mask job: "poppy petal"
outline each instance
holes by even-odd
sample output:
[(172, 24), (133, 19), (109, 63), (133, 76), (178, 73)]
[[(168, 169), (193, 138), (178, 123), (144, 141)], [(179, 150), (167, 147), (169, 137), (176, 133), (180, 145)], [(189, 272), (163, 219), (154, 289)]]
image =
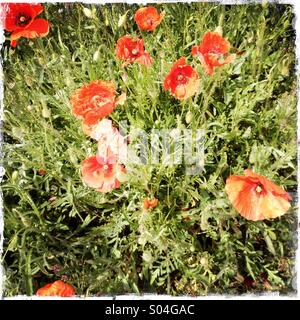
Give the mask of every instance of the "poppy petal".
[(232, 62), (236, 59), (236, 54), (232, 54), (228, 56), (227, 56), (223, 62), (222, 64), (225, 65), (223, 64), (228, 64)]
[(244, 172), (246, 176), (239, 176), (231, 175), (226, 181), (225, 189), (230, 201), (236, 210), (244, 217), (249, 220), (255, 221), (274, 218), (281, 216), (287, 212), (290, 207), (289, 199), (291, 199), (288, 193), (267, 178), (252, 172), (249, 168)]
[(261, 183), (262, 184), (266, 186), (266, 188), (276, 196), (279, 196), (285, 199), (286, 200), (292, 200), (292, 197), (284, 190), (282, 188), (266, 178), (253, 172), (252, 170), (248, 169), (247, 168), (244, 172), (245, 176), (246, 176), (258, 179)]
[(14, 40), (10, 42), (11, 47), (15, 48), (17, 46), (17, 42), (18, 41)]
[(145, 198), (143, 201), (143, 205), (144, 209), (148, 210), (149, 209), (155, 208), (158, 204), (158, 199), (156, 198), (151, 199)]
[(125, 167), (119, 163), (113, 162), (115, 163), (110, 163), (105, 159), (99, 161), (95, 155), (84, 160), (81, 165), (82, 177), (83, 181), (90, 187), (97, 189), (97, 191), (102, 192), (108, 192), (120, 186), (120, 182), (118, 181), (117, 176), (118, 172), (125, 172)]
[(127, 97), (126, 92), (122, 93), (115, 101), (115, 102), (118, 106), (119, 105), (123, 106), (125, 104)]
[(184, 57), (182, 57), (176, 61), (172, 67), (171, 70), (172, 71), (176, 69), (180, 66), (186, 65), (186, 58)]
[(210, 63), (208, 59), (204, 55), (200, 54), (199, 55), (200, 61), (206, 73), (211, 76), (214, 72), (213, 71), (213, 67)]
[(193, 46), (192, 49), (191, 53), (193, 54), (191, 55), (197, 55), (202, 53), (199, 51), (199, 46)]
[(31, 7), (35, 15), (34, 18), (42, 12), (44, 8), (43, 7), (42, 5), (38, 3), (39, 4), (31, 4)]
[(69, 284), (62, 282), (64, 281), (58, 280), (54, 282), (46, 285), (43, 287), (37, 290), (36, 294), (39, 296), (52, 296), (69, 297), (73, 297), (75, 294), (75, 289)]
[(153, 60), (153, 59), (149, 54), (149, 53), (145, 51), (143, 55), (139, 56), (140, 57), (135, 60), (135, 61), (141, 64), (146, 66), (150, 66), (152, 64)]
[(261, 210), (261, 204), (264, 197), (262, 196), (258, 196), (254, 190), (252, 185), (246, 182), (243, 189), (239, 194), (234, 204), (233, 204), (237, 211), (245, 218), (249, 220), (256, 221), (265, 219), (264, 218), (264, 216)]
[(47, 35), (49, 31), (49, 24), (47, 20), (43, 19), (36, 19), (25, 29), (12, 32), (11, 37), (11, 41), (17, 40), (21, 37), (30, 38), (42, 37)]
[(275, 218), (279, 217), (283, 215), (287, 212), (291, 205), (288, 201), (281, 197), (274, 196), (272, 193), (268, 193), (268, 195), (264, 197), (262, 195), (262, 199), (260, 203), (260, 210), (264, 217), (264, 218), (268, 219)]

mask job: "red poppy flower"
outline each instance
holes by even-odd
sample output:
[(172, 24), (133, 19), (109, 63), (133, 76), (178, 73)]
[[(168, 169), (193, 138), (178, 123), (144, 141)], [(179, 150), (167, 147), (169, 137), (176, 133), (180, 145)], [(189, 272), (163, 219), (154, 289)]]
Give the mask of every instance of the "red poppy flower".
[(117, 178), (118, 174), (125, 172), (124, 166), (118, 163), (103, 163), (98, 162), (96, 156), (92, 156), (84, 160), (81, 165), (83, 181), (90, 187), (97, 189), (97, 191), (105, 193), (105, 192), (109, 192), (114, 189), (119, 188), (121, 182)]
[(190, 97), (195, 94), (199, 85), (200, 81), (197, 71), (193, 69), (190, 65), (186, 64), (186, 60), (183, 56), (175, 63), (167, 76), (164, 81), (164, 89), (169, 90), (172, 95), (181, 100), (186, 99)]
[(148, 52), (144, 50), (144, 40), (139, 38), (135, 39), (130, 36), (122, 36), (117, 42), (117, 44), (115, 50), (116, 55), (120, 60), (124, 60), (123, 66), (125, 66), (131, 63), (136, 62), (147, 66), (151, 65), (153, 60), (150, 56)]
[(218, 67), (230, 63), (235, 60), (236, 56), (235, 54), (228, 55), (230, 47), (230, 43), (225, 39), (217, 32), (208, 32), (203, 36), (202, 43), (198, 46), (192, 46), (192, 55), (199, 55), (202, 65), (208, 75), (213, 75), (213, 71), (214, 67)]
[(86, 84), (82, 87), (76, 90), (71, 97), (70, 100), (72, 107), (73, 114), (78, 118), (82, 119), (84, 124), (88, 126), (96, 124), (98, 120), (110, 114), (114, 109), (117, 104), (120, 103), (123, 97), (121, 96), (116, 99), (116, 93), (114, 84), (111, 82), (100, 80), (95, 80), (88, 84)]
[(254, 173), (249, 169), (244, 171), (245, 176), (240, 176), (232, 175), (227, 179), (225, 189), (231, 202), (236, 210), (246, 219), (254, 221), (279, 217), (286, 213), (290, 207), (289, 199), (290, 201), (292, 199), (288, 193), (265, 177)]
[(46, 285), (43, 287), (37, 290), (36, 294), (39, 296), (54, 296), (67, 297), (71, 297), (75, 296), (75, 289), (69, 284), (62, 282), (64, 281), (58, 280), (54, 282)]
[(137, 10), (134, 16), (134, 18), (138, 26), (141, 30), (152, 31), (160, 24), (164, 17), (165, 13), (163, 13), (159, 14), (156, 8), (152, 6), (147, 7), (141, 8)]
[(153, 199), (149, 199), (145, 198), (143, 202), (143, 205), (144, 209), (148, 210), (149, 209), (155, 208), (158, 204), (158, 199), (154, 198)]
[(36, 19), (36, 16), (40, 14), (43, 10), (43, 6), (40, 4), (18, 3), (9, 3), (0, 5), (2, 10), (6, 12), (3, 18), (3, 26), (6, 31), (12, 32), (10, 37), (12, 46), (16, 46), (17, 40), (21, 37), (30, 38), (43, 37), (47, 35), (49, 31), (49, 24), (47, 20), (43, 19)]

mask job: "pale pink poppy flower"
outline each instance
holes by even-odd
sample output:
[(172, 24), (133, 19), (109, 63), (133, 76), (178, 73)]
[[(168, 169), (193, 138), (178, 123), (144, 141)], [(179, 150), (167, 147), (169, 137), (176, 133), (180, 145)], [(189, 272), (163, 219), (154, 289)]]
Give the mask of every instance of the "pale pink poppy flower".
[(97, 161), (101, 163), (109, 163), (122, 162), (122, 160), (126, 159), (127, 153), (127, 144), (125, 139), (120, 133), (117, 128), (113, 127), (111, 120), (107, 119), (102, 119), (99, 123), (92, 128), (90, 135), (92, 138), (98, 141)]
[(120, 182), (116, 177), (121, 173), (125, 173), (126, 171), (124, 166), (118, 163), (99, 163), (96, 156), (92, 156), (84, 160), (81, 165), (82, 177), (84, 182), (90, 187), (97, 189), (97, 191), (105, 193), (113, 190), (120, 187)]

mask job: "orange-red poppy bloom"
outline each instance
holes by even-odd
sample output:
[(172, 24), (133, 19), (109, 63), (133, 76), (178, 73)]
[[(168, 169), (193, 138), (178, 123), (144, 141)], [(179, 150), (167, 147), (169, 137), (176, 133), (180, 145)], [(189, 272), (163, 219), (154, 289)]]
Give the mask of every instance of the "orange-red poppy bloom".
[(113, 190), (120, 187), (120, 182), (117, 177), (119, 173), (125, 172), (124, 166), (118, 163), (103, 163), (98, 162), (96, 156), (93, 156), (86, 159), (82, 162), (81, 168), (83, 181), (90, 187), (97, 189), (97, 191), (105, 193)]
[(158, 204), (158, 199), (155, 198), (151, 199), (145, 198), (143, 202), (143, 205), (144, 209), (148, 210), (149, 209), (155, 208)]
[(218, 67), (230, 63), (235, 60), (236, 56), (235, 54), (228, 55), (230, 47), (230, 43), (225, 39), (217, 32), (208, 32), (203, 36), (202, 43), (198, 46), (192, 46), (192, 55), (198, 55), (203, 66), (205, 70), (208, 75), (213, 75), (214, 67)]
[(43, 37), (47, 35), (49, 31), (49, 24), (47, 20), (40, 18), (36, 19), (36, 16), (40, 14), (43, 10), (43, 6), (40, 4), (18, 3), (9, 3), (1, 5), (1, 11), (3, 11), (2, 16), (3, 14), (2, 20), (3, 26), (6, 31), (11, 32), (10, 38), (11, 42), (11, 46), (15, 47), (17, 44), (17, 40), (22, 37), (29, 38)]
[(98, 121), (100, 119), (110, 114), (114, 110), (115, 106), (119, 103), (121, 99), (116, 98), (116, 92), (114, 84), (110, 81), (96, 80), (88, 84), (83, 85), (82, 87), (76, 90), (73, 94), (70, 99), (73, 114), (78, 118), (83, 120), (83, 123), (88, 126), (95, 125)]
[(144, 50), (144, 39), (135, 38), (137, 39), (135, 39), (130, 36), (126, 35), (126, 36), (121, 37), (117, 42), (115, 50), (116, 55), (118, 59), (123, 60), (124, 60), (123, 66), (125, 66), (131, 63), (136, 62), (147, 66), (151, 65), (153, 60), (150, 56), (148, 52)]
[(39, 296), (54, 296), (67, 297), (71, 297), (75, 296), (75, 289), (71, 285), (64, 282), (60, 280), (55, 281), (55, 282), (48, 284), (41, 288), (37, 290), (36, 294)]
[(169, 90), (172, 95), (181, 100), (187, 99), (195, 94), (199, 86), (200, 80), (199, 76), (196, 70), (191, 67), (190, 65), (186, 64), (186, 60), (185, 57), (182, 57), (174, 64), (169, 73), (166, 77), (164, 81), (164, 89)]
[(244, 171), (245, 176), (231, 175), (226, 181), (225, 189), (231, 202), (236, 210), (244, 217), (249, 220), (255, 221), (279, 217), (286, 213), (290, 207), (289, 200), (293, 199), (288, 193), (268, 179), (258, 174), (254, 173), (249, 169)]
[(134, 19), (141, 30), (152, 31), (160, 24), (163, 19), (165, 14), (163, 13), (159, 14), (156, 8), (152, 6), (147, 6), (149, 7), (144, 7), (137, 10), (134, 16)]

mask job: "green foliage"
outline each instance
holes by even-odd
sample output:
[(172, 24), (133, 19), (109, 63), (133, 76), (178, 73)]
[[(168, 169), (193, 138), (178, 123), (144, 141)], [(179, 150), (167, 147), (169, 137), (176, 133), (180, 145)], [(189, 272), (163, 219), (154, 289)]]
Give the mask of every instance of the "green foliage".
[[(293, 7), (285, 5), (253, 5), (223, 6), (214, 4), (195, 3), (156, 5), (160, 11), (165, 10), (167, 14), (160, 26), (152, 33), (140, 32), (132, 19), (138, 5), (85, 5), (92, 10), (92, 17), (84, 16), (82, 4), (45, 4), (45, 16), (52, 23), (48, 37), (33, 40), (21, 39), (15, 51), (8, 44), (3, 48), (5, 84), (4, 164), (6, 173), (3, 185), (5, 220), (4, 266), (6, 270), (5, 295), (34, 294), (40, 286), (61, 278), (75, 286), (77, 294), (92, 295), (151, 292), (172, 294), (203, 295), (210, 293), (228, 294), (257, 293), (268, 289), (291, 294), (293, 287), (297, 218), (293, 208), (285, 215), (272, 221), (252, 222), (240, 217), (229, 202), (224, 189), (226, 178), (231, 174), (240, 174), (248, 167), (268, 177), (291, 192), (296, 192), (296, 89), (293, 17)], [(161, 164), (140, 166), (128, 163), (129, 181), (109, 194), (101, 194), (85, 186), (80, 178), (80, 162), (89, 155), (95, 153), (96, 143), (88, 139), (82, 131), (80, 122), (71, 113), (69, 97), (76, 88), (95, 79), (112, 80), (120, 92), (127, 92), (127, 100), (124, 106), (118, 106), (110, 116), (116, 124), (125, 119), (131, 126), (141, 128), (150, 134), (152, 128), (162, 129), (184, 128), (205, 130), (205, 166), (203, 174), (186, 176), (181, 166), (166, 167)], [(228, 39), (238, 57), (233, 63), (219, 68), (213, 76), (206, 76), (197, 58), (191, 56), (191, 46), (199, 44), (204, 33), (215, 29), (222, 26), (224, 36)], [(184, 55), (201, 75), (201, 87), (199, 93), (185, 103), (179, 102), (162, 89), (162, 82), (172, 63)], [(142, 35), (146, 49), (154, 59), (153, 67), (147, 69), (137, 64), (122, 68), (114, 53), (115, 44), (119, 37), (126, 34)], [(142, 202), (149, 194), (159, 199), (159, 206), (147, 212), (142, 210)], [(128, 10), (126, 24), (118, 28), (119, 18)], [(248, 285), (246, 279), (256, 280), (253, 285)], [(38, 174), (41, 169), (45, 170), (45, 175)]]

